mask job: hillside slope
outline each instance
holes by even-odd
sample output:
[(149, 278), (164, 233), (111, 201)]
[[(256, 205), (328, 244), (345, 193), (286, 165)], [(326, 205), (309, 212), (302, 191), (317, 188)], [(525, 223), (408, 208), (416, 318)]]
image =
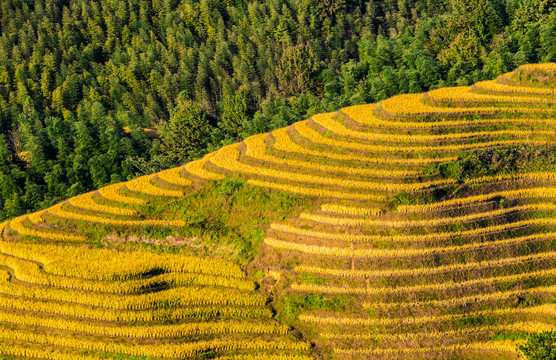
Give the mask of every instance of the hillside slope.
[[(299, 359), (320, 358), (352, 359), (369, 358), (516, 358), (515, 344), (525, 332), (553, 328), (556, 313), (555, 278), (556, 173), (553, 153), (556, 148), (556, 64), (526, 65), (493, 81), (480, 82), (471, 87), (445, 88), (422, 94), (397, 96), (378, 104), (354, 106), (335, 113), (321, 114), (268, 134), (257, 135), (178, 168), (112, 186), (71, 199), (43, 211), (2, 223), (0, 302), (0, 354), (50, 359), (153, 358)], [(183, 212), (179, 201), (193, 199), (214, 180), (223, 181), (233, 174), (232, 188), (244, 181), (253, 186), (277, 190), (250, 194), (245, 204), (266, 201), (267, 208), (244, 215), (246, 225), (254, 228), (271, 221), (262, 245), (246, 272), (229, 256), (236, 250), (211, 248), (203, 253), (175, 250), (199, 246), (206, 238), (185, 238), (183, 230), (197, 221)], [(277, 193), (295, 194), (294, 198), (271, 207)], [(217, 222), (213, 217), (199, 222), (208, 230)], [(127, 246), (132, 233), (138, 246)], [(224, 198), (234, 190), (220, 191)], [(290, 213), (277, 210), (291, 207)]]

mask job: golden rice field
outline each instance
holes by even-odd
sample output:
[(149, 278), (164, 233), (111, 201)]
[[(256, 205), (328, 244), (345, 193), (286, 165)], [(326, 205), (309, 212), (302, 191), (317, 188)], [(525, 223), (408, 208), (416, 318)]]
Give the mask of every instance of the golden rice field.
[[(112, 185), (64, 201), (41, 211), (15, 218), (0, 225), (0, 357), (10, 359), (209, 359), (232, 360), (388, 359), (518, 359), (517, 345), (527, 332), (555, 329), (556, 309), (556, 171), (530, 169), (521, 173), (483, 174), (458, 181), (430, 169), (476, 152), (508, 146), (556, 146), (556, 95), (554, 87), (517, 82), (517, 72), (537, 74), (556, 71), (556, 64), (529, 64), (496, 79), (465, 87), (437, 89), (424, 94), (399, 95), (377, 104), (353, 106), (332, 113), (320, 114), (266, 134), (256, 135), (177, 168)], [(110, 243), (132, 231), (141, 239), (157, 228), (179, 237), (180, 230), (197, 224), (173, 209), (172, 204), (232, 175), (244, 179), (247, 184), (314, 200), (315, 207), (286, 218), (272, 219), (254, 261), (246, 266), (216, 252), (204, 256), (181, 253), (179, 248), (198, 245), (177, 241), (163, 248), (155, 245), (119, 247)]]
[[(84, 240), (63, 238), (53, 231), (51, 237), (38, 232), (20, 231), (19, 226), (31, 225), (17, 219), (1, 225), (5, 240), (0, 243), (0, 318), (2, 324), (0, 354), (5, 355), (49, 359), (108, 358), (138, 356), (160, 358), (200, 357), (210, 352), (229, 356), (245, 351), (256, 359), (256, 354), (272, 353), (278, 359), (308, 359), (308, 344), (290, 336), (288, 327), (273, 320), (264, 296), (254, 291), (255, 284), (246, 278), (242, 269), (231, 261), (179, 255), (142, 252), (125, 252), (112, 249), (96, 249), (66, 244), (70, 240)], [(68, 240), (62, 245), (48, 240)], [(27, 241), (31, 237), (37, 237), (41, 241)]]

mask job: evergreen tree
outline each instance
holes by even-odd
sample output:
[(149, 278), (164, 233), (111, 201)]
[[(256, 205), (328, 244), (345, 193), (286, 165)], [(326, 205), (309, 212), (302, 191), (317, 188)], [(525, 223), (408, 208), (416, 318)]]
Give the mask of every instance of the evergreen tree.
[(313, 51), (309, 45), (298, 45), (288, 49), (281, 58), (279, 65), (276, 69), (276, 74), (279, 81), (281, 91), (286, 95), (294, 95), (316, 90), (316, 85), (315, 76), (318, 65)]
[(169, 121), (161, 129), (162, 150), (173, 158), (180, 162), (183, 162), (191, 158), (192, 153), (201, 148), (206, 144), (211, 129), (206, 116), (199, 106), (188, 100), (181, 100), (173, 112)]
[(247, 91), (241, 90), (231, 97), (227, 98), (224, 102), (224, 108), (222, 114), (222, 120), (219, 126), (233, 137), (237, 137), (244, 129), (244, 127), (252, 117), (255, 111), (255, 100)]

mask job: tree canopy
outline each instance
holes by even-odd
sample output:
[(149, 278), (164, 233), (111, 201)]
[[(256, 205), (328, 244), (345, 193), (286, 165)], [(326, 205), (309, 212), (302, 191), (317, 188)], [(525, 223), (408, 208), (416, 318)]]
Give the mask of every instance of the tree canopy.
[[(526, 62), (556, 61), (556, 2), (552, 0), (411, 0), (389, 1), (361, 0), (225, 0), (9, 0), (0, 3), (0, 151), (3, 155), (0, 165), (0, 219), (47, 206), (63, 198), (182, 162), (246, 136), (280, 127), (318, 112), (331, 111), (347, 105), (378, 101), (399, 93), (418, 92), (445, 85), (463, 85), (502, 74)], [(162, 128), (161, 137), (151, 136), (142, 129)], [(182, 138), (170, 134), (188, 130)], [(188, 138), (177, 147), (167, 145)]]

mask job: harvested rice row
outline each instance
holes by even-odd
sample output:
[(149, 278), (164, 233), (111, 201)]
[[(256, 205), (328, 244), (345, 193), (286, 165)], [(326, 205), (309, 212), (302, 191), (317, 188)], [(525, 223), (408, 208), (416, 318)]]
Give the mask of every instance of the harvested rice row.
[(367, 181), (348, 180), (315, 175), (276, 170), (271, 168), (253, 166), (239, 162), (240, 153), (239, 144), (233, 144), (222, 148), (211, 158), (211, 162), (218, 167), (231, 171), (252, 175), (269, 177), (297, 182), (301, 182), (312, 183), (320, 185), (330, 185), (343, 187), (347, 188), (384, 191), (415, 191), (430, 187), (451, 184), (456, 181), (450, 179), (433, 181), (418, 183), (379, 183)]
[(483, 103), (491, 103), (493, 102), (498, 103), (521, 104), (553, 104), (556, 100), (556, 99), (536, 96), (510, 96), (478, 93), (472, 92), (470, 87), (462, 86), (464, 87), (449, 87), (432, 90), (428, 92), (429, 97), (434, 101), (446, 102), (444, 101), (454, 102)]
[(7, 255), (41, 263), (42, 270), (55, 275), (73, 277), (92, 280), (115, 281), (141, 279), (154, 270), (166, 273), (196, 273), (241, 279), (245, 279), (245, 273), (237, 264), (224, 260), (172, 254), (160, 254), (136, 251), (129, 252), (112, 249), (104, 249), (68, 246), (60, 246), (48, 244), (32, 244), (28, 243), (0, 241), (0, 252)]
[(105, 281), (98, 281), (74, 277), (60, 276), (45, 272), (40, 263), (26, 260), (16, 257), (0, 253), (0, 265), (3, 265), (13, 270), (17, 279), (27, 283), (62, 288), (123, 294), (126, 293), (135, 293), (144, 291), (150, 288), (156, 287), (163, 283), (166, 286), (182, 286), (193, 285), (216, 286), (228, 287), (243, 290), (254, 290), (254, 283), (243, 279), (225, 277), (194, 273), (166, 273), (160, 274), (146, 278), (126, 281), (109, 282)]
[(98, 204), (94, 199), (93, 194), (96, 192), (91, 192), (77, 196), (68, 199), (68, 203), (74, 207), (94, 212), (98, 212), (107, 214), (131, 216), (139, 214), (137, 210), (118, 207)]
[(153, 196), (174, 197), (179, 197), (183, 196), (183, 191), (165, 189), (154, 185), (152, 181), (156, 176), (156, 174), (152, 174), (150, 175), (143, 176), (127, 182), (125, 184), (128, 189), (133, 192), (140, 193)]
[[(331, 204), (325, 204), (321, 206), (321, 211), (326, 212), (338, 213), (359, 216), (377, 216), (381, 215), (385, 212), (378, 208), (350, 206)], [(530, 204), (503, 209), (495, 210), (490, 215), (498, 216), (496, 212), (511, 213), (509, 212), (528, 210), (542, 210), (549, 211), (556, 210), (556, 204), (550, 203), (542, 203), (538, 204)], [(556, 179), (556, 173), (549, 173), (554, 175)], [(470, 214), (471, 217), (478, 214)]]
[(183, 220), (167, 220), (155, 219), (129, 220), (119, 219), (89, 215), (63, 210), (64, 203), (60, 203), (48, 209), (49, 214), (65, 219), (91, 222), (105, 225), (126, 226), (185, 226), (188, 224)]
[(525, 220), (484, 227), (461, 231), (445, 232), (440, 233), (434, 232), (425, 234), (413, 235), (366, 235), (318, 231), (306, 229), (286, 224), (274, 223), (270, 224), (272, 229), (281, 232), (310, 237), (343, 241), (348, 242), (430, 242), (453, 238), (464, 238), (487, 235), (502, 232), (521, 229), (527, 227), (546, 224), (542, 220), (536, 219)]
[(343, 277), (351, 277), (372, 278), (412, 276), (440, 274), (455, 271), (466, 271), (478, 269), (486, 269), (491, 268), (525, 264), (529, 262), (548, 260), (553, 262), (556, 258), (556, 252), (544, 252), (536, 254), (522, 256), (482, 261), (478, 262), (459, 263), (434, 267), (424, 267), (405, 269), (358, 270), (350, 269), (325, 268), (302, 265), (295, 267), (294, 271), (301, 273), (320, 274), (328, 276)]
[(528, 87), (520, 86), (511, 86), (500, 83), (495, 80), (491, 80), (487, 81), (476, 82), (473, 86), (481, 90), (494, 92), (513, 93), (536, 94), (543, 95), (547, 95), (554, 94), (554, 90), (549, 88)]
[(27, 216), (21, 216), (9, 222), (9, 226), (11, 230), (15, 231), (19, 234), (25, 236), (34, 236), (39, 238), (52, 240), (59, 241), (75, 241), (77, 242), (86, 241), (86, 237), (81, 235), (65, 233), (58, 231), (51, 231), (39, 230), (35, 229), (25, 226), (23, 222), (27, 219)]
[(110, 185), (102, 188), (98, 190), (102, 197), (108, 200), (127, 204), (142, 205), (146, 204), (146, 200), (133, 197), (127, 196), (120, 194), (120, 190), (126, 183), (118, 183), (116, 184)]
[[(357, 258), (383, 258), (406, 257), (439, 254), (444, 254), (466, 250), (474, 250), (511, 245), (516, 245), (541, 240), (554, 240), (556, 237), (556, 233), (547, 233), (545, 234), (537, 234), (507, 239), (498, 240), (487, 242), (475, 242), (457, 246), (435, 247), (419, 249), (378, 249), (374, 248), (368, 249), (355, 249), (344, 247), (334, 247), (311, 245), (285, 241), (268, 237), (263, 241), (268, 245), (280, 249), (296, 251), (307, 254), (338, 257)], [(538, 225), (556, 225), (556, 219), (535, 219)]]
[(218, 305), (185, 307), (159, 308), (138, 311), (136, 310), (119, 310), (69, 303), (44, 301), (31, 298), (0, 296), (0, 308), (22, 311), (30, 311), (77, 318), (105, 321), (136, 322), (169, 321), (193, 318), (241, 318), (270, 319), (272, 315), (271, 311), (264, 307), (228, 306)]
[(143, 310), (152, 309), (162, 306), (190, 306), (213, 305), (262, 306), (267, 300), (257, 294), (240, 292), (229, 289), (202, 287), (179, 287), (152, 293), (128, 295), (124, 296), (113, 294), (108, 294), (38, 286), (29, 287), (19, 284), (12, 283), (5, 278), (0, 284), (0, 295), (6, 295), (48, 301), (55, 301), (99, 307), (117, 310)]
[(362, 132), (349, 129), (333, 118), (338, 113), (326, 113), (312, 116), (313, 121), (336, 134), (350, 138), (377, 141), (397, 142), (402, 144), (409, 143), (421, 143), (445, 141), (466, 140), (474, 138), (489, 137), (498, 137), (509, 136), (517, 138), (528, 138), (541, 136), (556, 136), (556, 131), (540, 130), (511, 130), (489, 131), (481, 131), (452, 133), (439, 135), (401, 134), (384, 134), (369, 132)]
[[(331, 151), (318, 151), (305, 148), (294, 142), (288, 134), (288, 128), (284, 128), (276, 130), (271, 133), (275, 140), (273, 147), (276, 150), (288, 153), (298, 153), (298, 154), (314, 156), (321, 158), (325, 158), (337, 160), (354, 161), (358, 161), (371, 164), (389, 164), (419, 166), (456, 160), (458, 158), (454, 156), (442, 157), (430, 157), (408, 158), (372, 157), (363, 156), (358, 154), (344, 154)], [(319, 138), (322, 136), (315, 132)]]
[(444, 119), (435, 121), (420, 121), (414, 122), (403, 119), (403, 121), (392, 119), (384, 119), (376, 116), (374, 113), (377, 106), (376, 104), (370, 104), (366, 105), (360, 105), (343, 108), (341, 112), (357, 123), (362, 125), (376, 127), (412, 129), (420, 129), (449, 128), (479, 126), (508, 125), (526, 126), (555, 125), (556, 121), (553, 119), (524, 119), (520, 118), (510, 119), (487, 119), (465, 120), (448, 120)]
[(469, 197), (452, 199), (429, 204), (415, 205), (401, 205), (397, 207), (397, 211), (401, 213), (427, 213), (452, 208), (455, 206), (467, 205), (480, 202), (488, 201), (497, 198), (519, 199), (528, 198), (556, 198), (556, 188), (550, 187), (541, 187), (535, 188), (514, 190), (493, 192), (487, 194), (470, 196)]
[(443, 107), (430, 105), (423, 103), (423, 94), (404, 94), (395, 96), (381, 102), (381, 109), (392, 116), (404, 115), (409, 116), (434, 115), (446, 115), (463, 116), (487, 114), (520, 113), (526, 114), (541, 113), (545, 111), (536, 110), (531, 108), (513, 107), (509, 108), (505, 107), (494, 107), (490, 106), (486, 107)]
[[(544, 277), (554, 277), (556, 274), (556, 269), (550, 269), (548, 270), (541, 270), (532, 272), (485, 278), (480, 278), (458, 282), (451, 281), (442, 283), (422, 284), (410, 286), (384, 287), (349, 287), (311, 284), (301, 284), (295, 283), (291, 285), (291, 289), (295, 291), (316, 293), (339, 294), (370, 295), (387, 295), (416, 292), (429, 292), (451, 290), (465, 288), (480, 285), (508, 282), (529, 280)], [(556, 287), (547, 287), (542, 291), (554, 293)], [(454, 301), (460, 301), (464, 298), (453, 298), (446, 301), (450, 304)], [(475, 295), (477, 302), (482, 296), (487, 298), (490, 294)], [(374, 303), (367, 303), (367, 307), (374, 306)], [(414, 303), (406, 303), (408, 307), (414, 305)], [(441, 306), (444, 300), (438, 302)]]
[(498, 325), (492, 325), (480, 326), (443, 331), (422, 332), (412, 333), (380, 333), (382, 334), (358, 332), (357, 333), (341, 332), (337, 333), (325, 332), (319, 334), (322, 338), (344, 340), (371, 340), (379, 338), (386, 340), (398, 339), (396, 340), (407, 340), (429, 338), (437, 338), (441, 339), (447, 337), (458, 336), (475, 333), (488, 332), (501, 332), (508, 331), (531, 332), (538, 332), (546, 330), (551, 330), (554, 326), (541, 322), (532, 321), (530, 322), (520, 322)]
[(296, 194), (324, 198), (334, 198), (355, 200), (381, 201), (386, 199), (385, 195), (373, 194), (356, 193), (341, 191), (329, 190), (325, 188), (314, 188), (297, 185), (293, 185), (254, 179), (249, 179), (248, 183), (252, 185), (289, 192)]
[(339, 216), (335, 216), (307, 213), (301, 213), (298, 218), (328, 225), (343, 226), (375, 226), (380, 227), (403, 228), (433, 226), (441, 226), (456, 223), (463, 223), (493, 218), (514, 213), (530, 211), (552, 212), (556, 211), (556, 204), (550, 203), (541, 203), (539, 204), (530, 204), (500, 209), (479, 213), (474, 213), (466, 215), (449, 217), (442, 217), (430, 219), (418, 220), (397, 220), (395, 221), (370, 218), (351, 218)]
[(467, 184), (477, 184), (498, 182), (505, 181), (528, 180), (540, 180), (547, 181), (556, 180), (556, 172), (531, 172), (527, 173), (505, 174), (486, 176), (476, 178), (466, 179), (465, 182)]
[(30, 343), (90, 349), (100, 351), (138, 356), (149, 356), (167, 358), (174, 358), (193, 357), (209, 351), (266, 350), (309, 350), (309, 343), (280, 340), (265, 341), (261, 340), (214, 340), (190, 342), (189, 343), (158, 345), (154, 344), (146, 345), (128, 345), (124, 343), (102, 342), (95, 340), (76, 339), (69, 337), (47, 336), (13, 332), (9, 335), (3, 330), (0, 338), (11, 340), (19, 340), (26, 343), (26, 346), (11, 344), (0, 344), (0, 354), (54, 360), (95, 360), (106, 359), (106, 357), (81, 355), (50, 350), (44, 347), (29, 347)]
[(401, 307), (414, 309), (418, 307), (438, 307), (445, 309), (464, 306), (492, 301), (509, 300), (513, 299), (525, 293), (529, 295), (536, 295), (546, 293), (553, 295), (556, 294), (556, 286), (550, 286), (546, 287), (537, 287), (507, 291), (498, 291), (491, 293), (476, 294), (469, 296), (463, 296), (455, 297), (443, 300), (434, 300), (403, 302), (390, 302), (386, 303), (370, 302), (363, 303), (362, 306), (369, 309), (374, 308), (386, 309), (395, 308), (401, 308)]
[[(198, 335), (221, 334), (247, 333), (258, 334), (286, 334), (288, 331), (288, 326), (270, 322), (263, 322), (230, 320), (215, 322), (191, 322), (178, 324), (158, 325), (145, 325), (123, 326), (119, 324), (112, 326), (107, 325), (55, 317), (46, 317), (29, 314), (19, 314), (0, 310), (0, 320), (5, 323), (61, 330), (93, 335), (106, 336), (156, 339), (182, 337)], [(0, 337), (2, 337), (1, 333), (2, 329), (0, 327)], [(164, 348), (171, 345), (165, 344)]]
[(192, 185), (192, 181), (189, 179), (181, 176), (181, 172), (184, 167), (178, 167), (166, 170), (156, 173), (156, 176), (160, 179), (168, 183), (180, 186), (188, 186)]
[(222, 174), (215, 173), (207, 170), (204, 167), (209, 161), (217, 152), (213, 152), (204, 156), (202, 159), (190, 162), (187, 164), (185, 166), (186, 171), (193, 175), (206, 180), (223, 180), (226, 176)]
[(356, 349), (351, 348), (347, 349), (343, 348), (335, 348), (334, 352), (338, 354), (361, 355), (378, 355), (409, 354), (429, 354), (441, 352), (456, 352), (460, 353), (466, 350), (472, 350), (504, 352), (508, 352), (514, 354), (518, 353), (516, 345), (514, 341), (507, 340), (503, 341), (495, 341), (475, 342), (445, 346), (423, 347), (416, 347), (391, 349), (385, 348), (386, 349), (378, 348)]
[(421, 174), (421, 172), (413, 170), (393, 170), (366, 168), (362, 168), (343, 166), (338, 166), (324, 165), (308, 161), (304, 161), (278, 157), (266, 154), (266, 144), (265, 139), (268, 134), (258, 134), (250, 137), (244, 140), (247, 148), (246, 153), (247, 156), (267, 163), (284, 165), (328, 172), (335, 173), (352, 174), (382, 177), (394, 177), (415, 176)]
[(43, 217), (42, 217), (46, 210), (41, 210), (27, 215), (27, 218), (34, 224), (43, 223), (44, 221)]
[(102, 356), (78, 354), (77, 353), (61, 351), (57, 350), (45, 349), (44, 346), (35, 346), (31, 347), (31, 343), (28, 341), (24, 341), (23, 344), (18, 344), (12, 339), (4, 339), (0, 338), (0, 355), (8, 356), (12, 357), (12, 356), (35, 359), (58, 360), (106, 360), (106, 357)]
[(368, 208), (364, 207), (348, 206), (332, 204), (325, 204), (321, 206), (321, 211), (337, 213), (353, 215), (368, 216), (377, 216), (381, 215), (383, 211), (378, 208)]
[(214, 360), (314, 360), (314, 357), (302, 355), (292, 355), (286, 354), (282, 355), (268, 354), (260, 355), (246, 354), (242, 354), (244, 355), (239, 355), (225, 356), (214, 358)]
[(318, 132), (307, 126), (307, 121), (295, 123), (293, 126), (298, 133), (305, 138), (315, 143), (330, 146), (344, 148), (354, 150), (367, 151), (384, 153), (385, 152), (451, 152), (465, 150), (478, 149), (511, 145), (536, 143), (534, 144), (551, 144), (556, 143), (554, 140), (536, 139), (521, 139), (497, 140), (473, 143), (454, 144), (442, 145), (420, 145), (410, 146), (390, 145), (367, 144), (340, 140), (324, 137)]
[(477, 311), (460, 314), (453, 314), (437, 316), (404, 317), (376, 318), (335, 317), (326, 317), (311, 315), (300, 315), (299, 320), (310, 323), (343, 326), (352, 326), (357, 325), (364, 326), (383, 325), (381, 326), (396, 325), (409, 325), (441, 322), (476, 316), (500, 316), (516, 314), (529, 314), (555, 316), (556, 312), (556, 304), (544, 304), (539, 306), (524, 308), (516, 308), (512, 307), (499, 309), (493, 309)]
[(525, 64), (520, 66), (518, 69), (529, 71), (553, 72), (556, 72), (556, 63), (550, 63), (530, 64)]

